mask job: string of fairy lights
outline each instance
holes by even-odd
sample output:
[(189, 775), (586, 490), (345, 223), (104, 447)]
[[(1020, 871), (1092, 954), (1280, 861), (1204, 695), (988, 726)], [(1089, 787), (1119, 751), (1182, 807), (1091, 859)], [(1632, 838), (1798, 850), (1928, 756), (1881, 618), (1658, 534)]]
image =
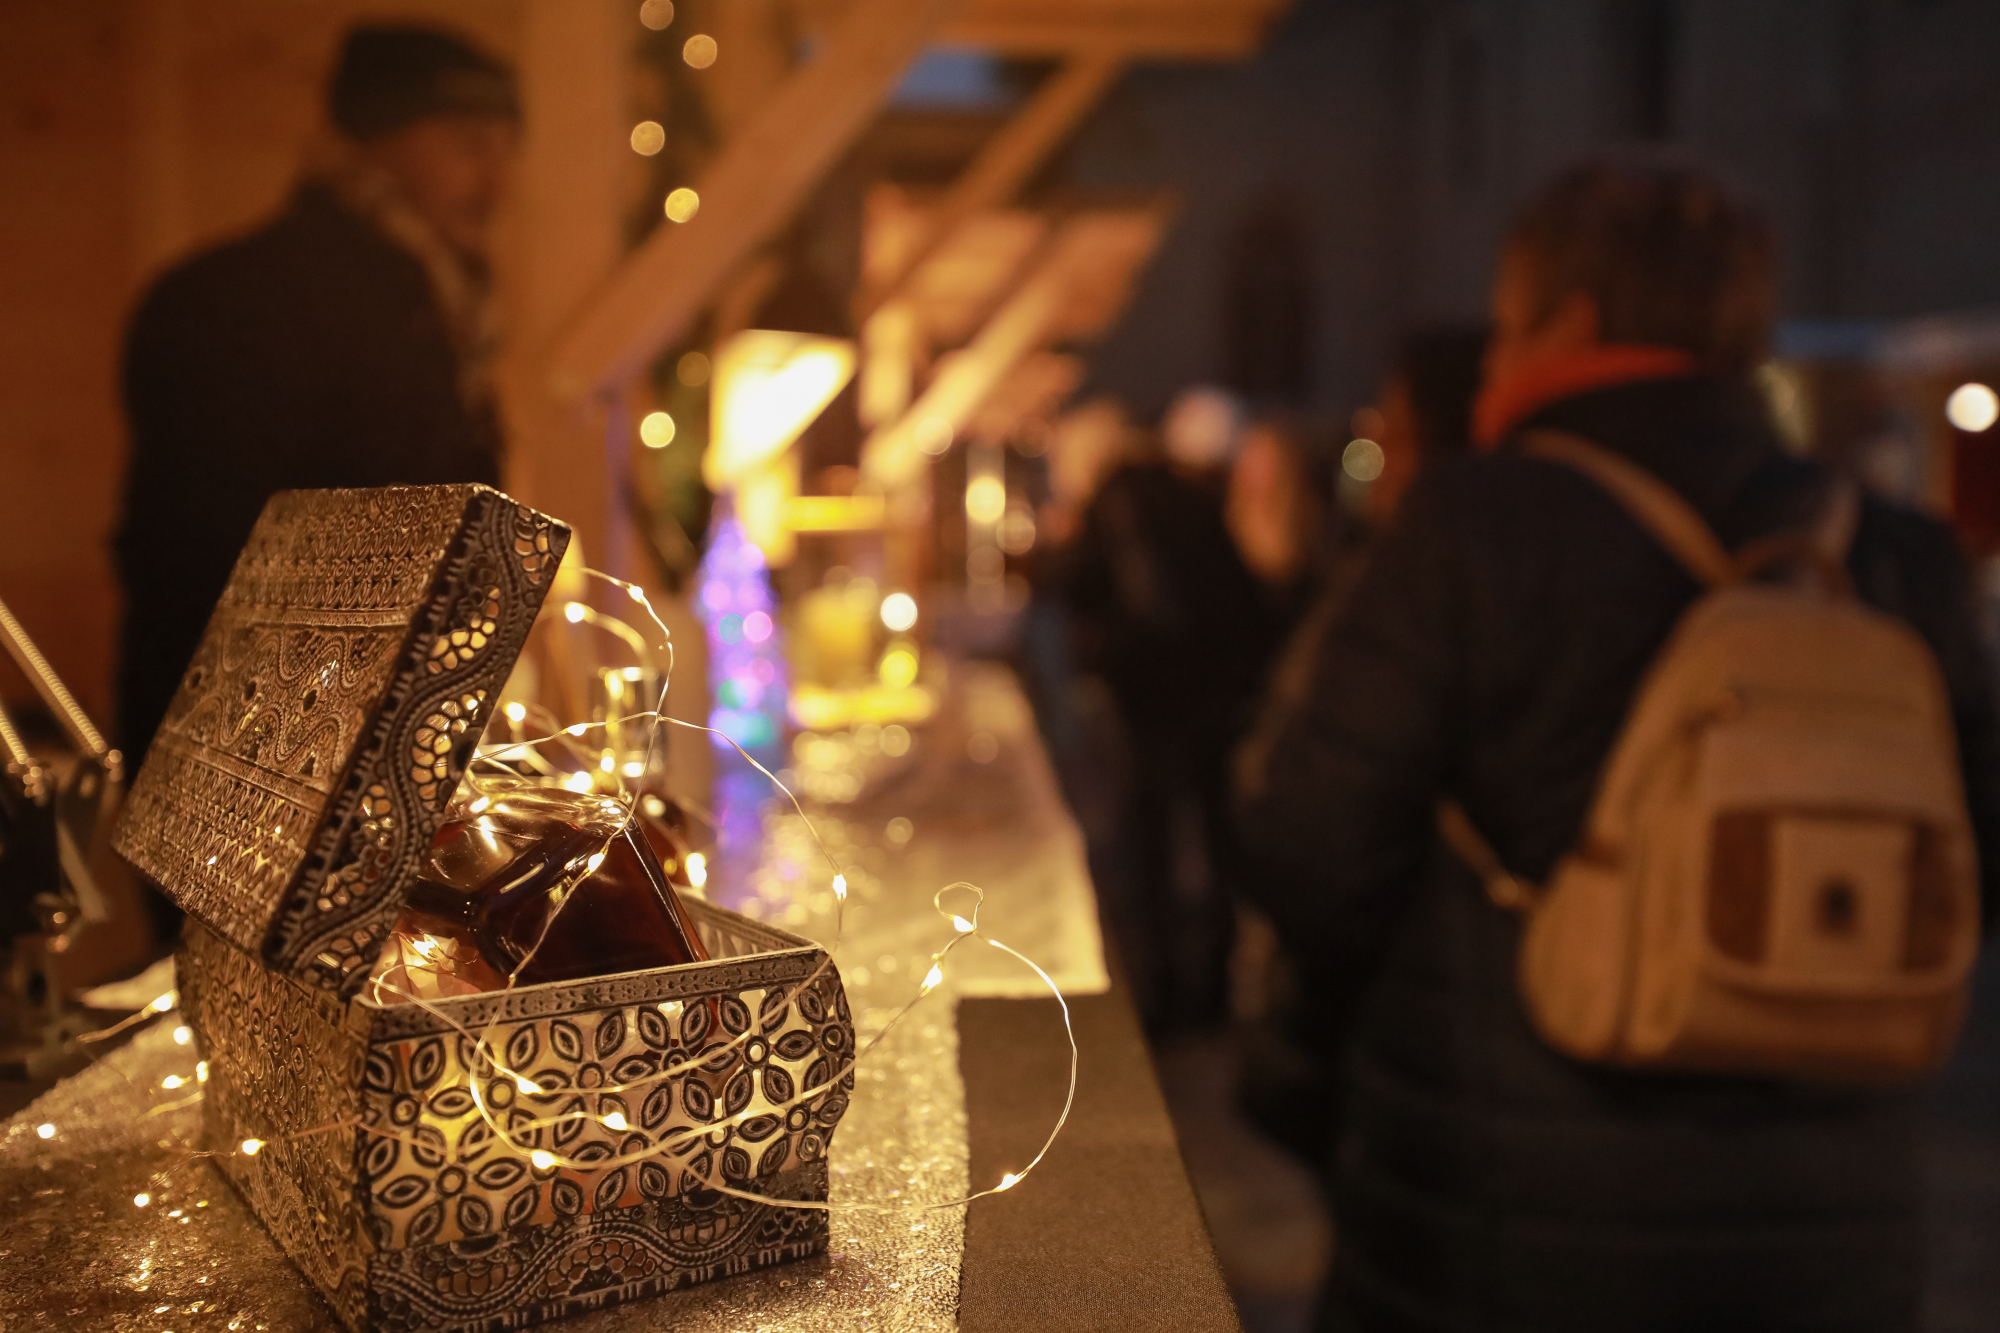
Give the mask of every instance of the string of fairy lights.
[[(827, 1078), (782, 1100), (754, 1099), (734, 1114), (660, 1135), (643, 1148), (583, 1160), (532, 1143), (542, 1129), (593, 1119), (617, 1135), (632, 1128), (622, 1109), (594, 1115), (581, 1109), (537, 1117), (498, 1116), (485, 1088), (489, 1072), (511, 1082), (519, 1096), (544, 1101), (570, 1095), (568, 1088), (546, 1089), (499, 1057), (491, 1038), (503, 1021), (504, 1006), (490, 1005), (491, 1017), (476, 1034), (449, 1008), (376, 976), (369, 982), (374, 1002), (413, 1003), (473, 1044), (464, 1083), (482, 1122), (495, 1139), (543, 1176), (564, 1170), (596, 1174), (691, 1149), (695, 1143), (761, 1115), (781, 1113), (832, 1094), (909, 1014), (945, 982), (945, 961), (960, 947), (976, 939), (1030, 968), (1059, 1003), (1070, 1059), (1064, 1104), (1039, 1150), (1020, 1170), (1004, 1172), (996, 1184), (932, 1204), (787, 1199), (745, 1190), (722, 1178), (720, 1154), (709, 1154), (684, 1164), (707, 1190), (782, 1208), (843, 1212), (898, 1213), (956, 1208), (1015, 1187), (1040, 1165), (1062, 1131), (1073, 1106), (1080, 1061), (1072, 1018), (1059, 985), (1035, 960), (981, 930), (978, 919), (985, 892), (963, 880), (936, 891), (931, 904), (954, 931), (950, 940), (930, 955), (930, 965), (911, 997)], [(796, 812), (829, 870), (834, 906), (832, 941), (824, 945), (811, 972), (793, 985), (776, 1011), (783, 1012), (826, 974), (844, 938), (848, 881), (793, 790), (732, 738), (711, 727), (671, 717), (664, 712), (673, 668), (672, 636), (640, 586), (593, 569), (581, 572), (624, 590), (658, 629), (667, 661), (655, 707), (622, 717), (552, 727), (548, 734), (479, 750), (473, 762), (524, 777), (507, 757), (554, 743), (587, 757), (576, 741), (594, 730), (646, 724), (646, 751), (634, 771), (622, 771), (606, 757), (599, 770), (615, 782), (627, 821), (605, 837), (605, 847), (637, 818), (638, 793), (627, 789), (622, 779), (648, 771), (662, 723), (720, 737), (771, 783)], [(202, 1158), (231, 1155), (255, 1157), (269, 1147), (348, 1129), (410, 1145), (418, 1138), (353, 1117), (265, 1138), (246, 1138), (229, 1149), (193, 1151), (149, 1180), (156, 1190), (167, 1184), (175, 1171)], [(683, 1076), (762, 1039), (763, 1023), (754, 1021), (728, 1040), (646, 1074), (595, 1089), (600, 1095), (632, 1092)], [(624, 620), (572, 600), (563, 611), (570, 624), (587, 623), (615, 634), (650, 666), (654, 660), (645, 636)], [(167, 991), (124, 1020), (79, 1039), (101, 1042), (166, 1015), (178, 1004), (178, 992)], [(149, 1109), (152, 1116), (202, 1102), (211, 1070), (199, 1060), (191, 1077), (169, 1074), (161, 1083), (166, 1092), (193, 1085), (190, 1095)], [(559, 893), (539, 936), (510, 973), (500, 993), (514, 988), (572, 894)], [(516, 726), (534, 713), (556, 722), (544, 709), (526, 706), (507, 715)], [(658, 1004), (665, 1018), (679, 1018), (687, 1002), (672, 999)], [(175, 1044), (189, 1045), (195, 1035), (184, 1023), (173, 1030)], [(572, 882), (587, 878), (604, 859), (602, 847)], [(58, 1126), (43, 1122), (36, 1131), (43, 1140), (55, 1138)], [(150, 1191), (133, 1195), (136, 1208), (151, 1206)], [(488, 800), (480, 795), (467, 808), (476, 816)], [(947, 903), (947, 897), (964, 894), (970, 903)]]

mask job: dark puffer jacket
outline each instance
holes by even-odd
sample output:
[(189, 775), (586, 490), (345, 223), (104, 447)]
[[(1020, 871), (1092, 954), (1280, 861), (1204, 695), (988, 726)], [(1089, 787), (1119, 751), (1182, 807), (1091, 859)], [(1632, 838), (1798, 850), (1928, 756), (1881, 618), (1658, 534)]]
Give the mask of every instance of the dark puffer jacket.
[(469, 407), (460, 395), (461, 362), (421, 264), (316, 184), (306, 184), (277, 218), (255, 233), (193, 257), (159, 279), (135, 313), (126, 346), (123, 389), (133, 439), (115, 555), (126, 598), (118, 679), (120, 741), (134, 770), (175, 691), (250, 530), (270, 495), (283, 489), (499, 481), (499, 430), (491, 406)]
[[(1457, 797), (1515, 873), (1542, 880), (1575, 838), (1642, 673), (1697, 591), (1692, 579), (1594, 483), (1567, 467), (1507, 452), (1439, 461), (1418, 480), (1350, 604), (1321, 639), (1305, 695), (1286, 704), (1261, 769), (1245, 775), (1244, 830), (1264, 860), (1267, 907), (1292, 941), (1348, 1061), (1335, 1167), (1338, 1241), (1327, 1326), (1352, 1330), (1684, 1333), (1688, 1330), (1901, 1330), (1915, 1327), (1920, 1277), (1918, 1165), (1909, 1097), (1744, 1079), (1641, 1074), (1586, 1066), (1558, 1056), (1533, 1034), (1514, 984), (1520, 922), (1491, 904), (1431, 831), (1438, 800)], [(1677, 488), (1731, 546), (1802, 520), (1819, 501), (1822, 472), (1781, 452), (1748, 388), (1695, 377), (1604, 389), (1550, 406), (1526, 424), (1570, 430), (1629, 457)], [(1951, 691), (1991, 908), (2000, 841), (2000, 737), (1965, 565), (1946, 529), (1914, 513), (1872, 500), (1865, 504), (1848, 563), (1862, 597), (1912, 623), (1938, 653)]]

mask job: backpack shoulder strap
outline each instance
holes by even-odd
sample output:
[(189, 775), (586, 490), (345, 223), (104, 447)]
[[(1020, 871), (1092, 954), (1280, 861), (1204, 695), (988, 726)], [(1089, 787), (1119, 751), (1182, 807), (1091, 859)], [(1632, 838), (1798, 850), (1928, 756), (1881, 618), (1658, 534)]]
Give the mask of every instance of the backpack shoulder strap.
[(1733, 557), (1698, 514), (1675, 490), (1633, 462), (1568, 432), (1541, 430), (1525, 433), (1523, 447), (1528, 454), (1575, 468), (1599, 483), (1703, 585), (1713, 589), (1738, 582), (1741, 576)]

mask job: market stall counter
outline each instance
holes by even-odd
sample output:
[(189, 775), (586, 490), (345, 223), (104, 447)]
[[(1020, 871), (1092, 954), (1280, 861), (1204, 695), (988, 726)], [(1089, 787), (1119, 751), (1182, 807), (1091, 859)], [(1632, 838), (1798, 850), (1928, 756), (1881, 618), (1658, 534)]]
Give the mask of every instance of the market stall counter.
[[(575, 1316), (552, 1326), (592, 1333), (640, 1329), (1227, 1330), (1238, 1327), (1129, 1001), (1105, 970), (1080, 836), (1063, 807), (1018, 687), (1003, 669), (961, 663), (932, 722), (884, 749), (879, 732), (806, 733), (791, 769), (817, 833), (852, 881), (843, 923), (803, 889), (819, 847), (796, 814), (768, 804), (757, 847), (719, 860), (709, 896), (742, 913), (833, 944), (864, 1050), (851, 1107), (830, 1147), (831, 1241), (826, 1254)], [(202, 1068), (172, 999), (172, 976), (156, 973), (129, 997), (142, 1010), (135, 1039), (55, 1088), (0, 1128), (0, 1324), (20, 1328), (204, 1330), (335, 1330), (342, 1325), (226, 1182), (210, 1155), (240, 1149), (201, 1141)], [(978, 885), (980, 938), (998, 940), (1037, 962), (1064, 993), (1078, 1052), (1076, 1095), (1066, 1127), (1040, 1163), (1026, 1172), (1062, 1109), (1070, 1072), (1063, 1008), (1039, 976), (998, 949), (954, 948), (939, 967), (945, 978), (899, 1021), (890, 1021), (920, 991), (922, 970), (954, 934), (932, 896), (956, 880)], [(962, 1207), (949, 1204), (1016, 1174), (1020, 1183)]]

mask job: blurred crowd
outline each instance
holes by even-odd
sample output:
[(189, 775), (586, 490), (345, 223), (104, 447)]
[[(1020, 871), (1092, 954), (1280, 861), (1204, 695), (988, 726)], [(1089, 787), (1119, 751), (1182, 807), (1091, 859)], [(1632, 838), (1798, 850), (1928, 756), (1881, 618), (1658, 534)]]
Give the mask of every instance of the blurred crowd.
[[(1238, 1103), (1323, 1181), (1337, 1235), (1320, 1327), (1346, 1329), (1915, 1329), (1924, 1252), (1912, 1092), (1737, 1064), (1735, 1073), (1620, 1067), (1556, 1051), (1520, 991), (1523, 919), (1493, 887), (1545, 885), (1584, 835), (1594, 791), (1649, 671), (1706, 582), (1672, 529), (1750, 569), (1750, 552), (1826, 550), (1837, 586), (1915, 632), (1934, 659), (1953, 722), (1941, 762), (1958, 769), (1990, 922), (2000, 841), (2000, 724), (1969, 566), (1945, 523), (1869, 493), (1780, 438), (1758, 377), (1772, 339), (1775, 254), (1762, 217), (1694, 164), (1640, 155), (1587, 162), (1559, 175), (1524, 206), (1499, 253), (1489, 326), (1418, 329), (1395, 343), (1375, 402), (1338, 426), (1256, 410), (1214, 386), (1189, 387), (1152, 426), (1097, 403), (1088, 438), (1065, 439), (1022, 652), (1052, 752), (1088, 837), (1107, 937), (1154, 1041), (1233, 1024), (1244, 1059)], [(1852, 864), (1841, 861), (1811, 929), (1852, 940)], [(1593, 467), (1552, 460), (1549, 434), (1581, 444)], [(1646, 517), (1634, 487), (1671, 515)]]

